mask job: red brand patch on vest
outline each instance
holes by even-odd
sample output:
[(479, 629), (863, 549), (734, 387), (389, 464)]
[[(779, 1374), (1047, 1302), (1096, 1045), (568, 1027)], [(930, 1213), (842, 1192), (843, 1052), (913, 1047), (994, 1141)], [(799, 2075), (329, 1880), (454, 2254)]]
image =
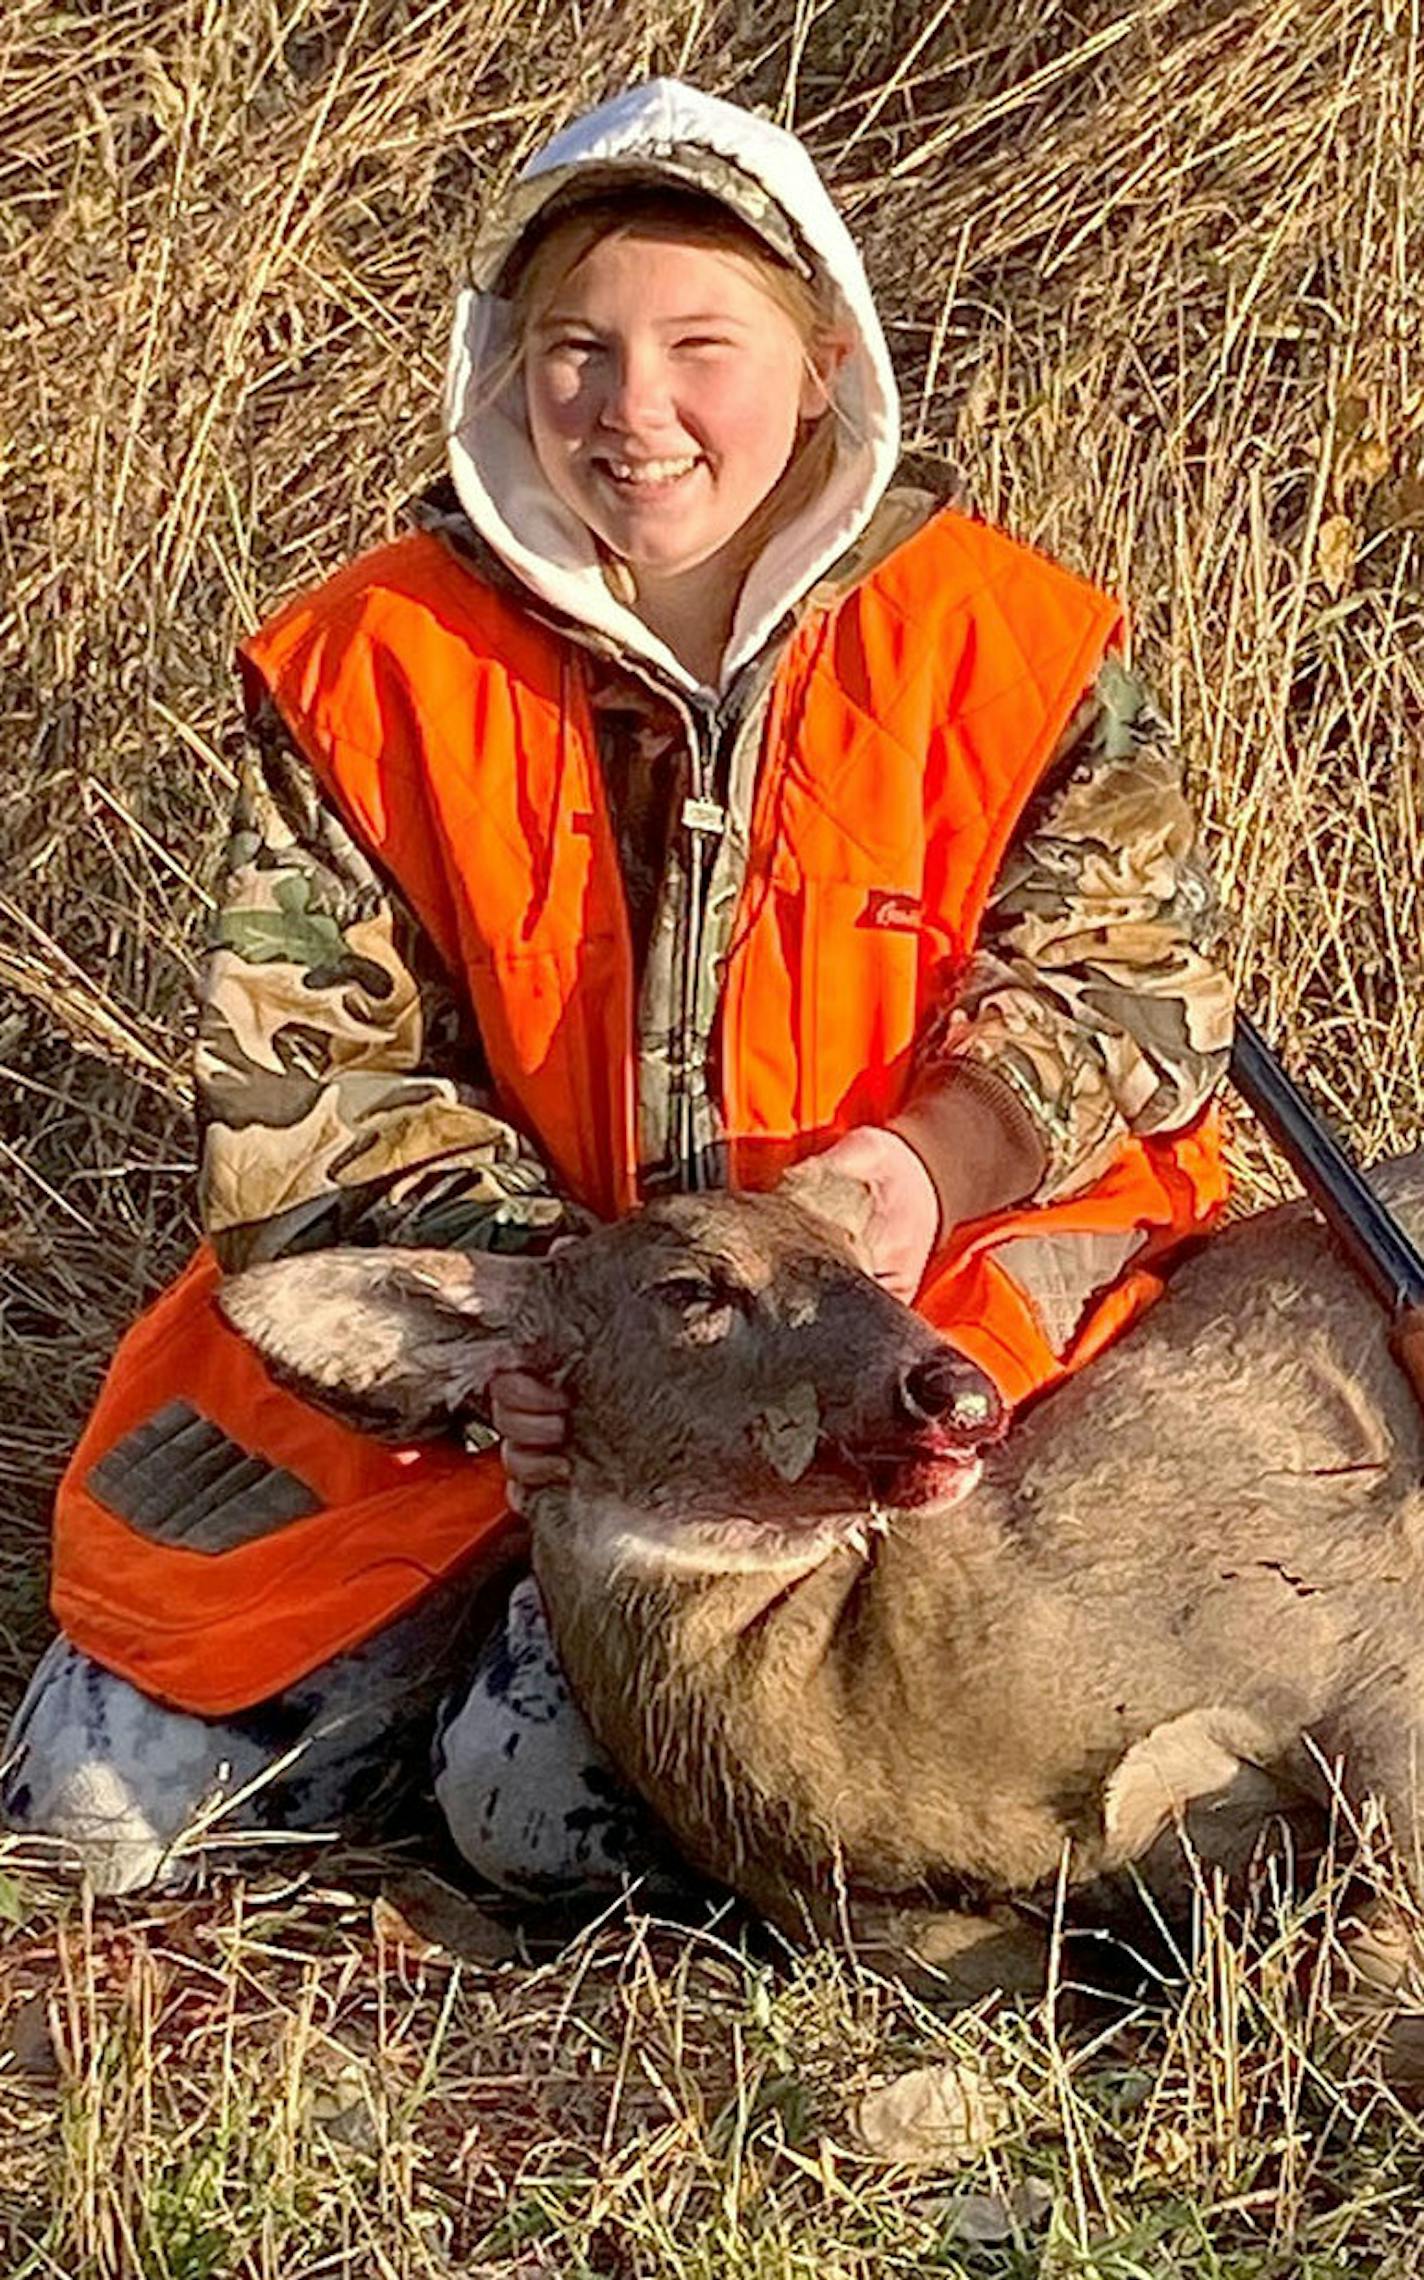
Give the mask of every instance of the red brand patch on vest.
[(901, 890), (871, 889), (857, 924), (865, 927), (889, 929), (918, 929), (923, 921), (923, 905), (913, 894)]

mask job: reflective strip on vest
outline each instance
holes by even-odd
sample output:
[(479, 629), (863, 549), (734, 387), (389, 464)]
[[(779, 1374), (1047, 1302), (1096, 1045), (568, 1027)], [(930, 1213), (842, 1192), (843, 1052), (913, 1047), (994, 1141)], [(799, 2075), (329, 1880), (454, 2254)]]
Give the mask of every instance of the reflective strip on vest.
[[(522, 1556), (528, 1535), (507, 1511), (502, 1470), (495, 1455), (467, 1456), (450, 1441), (400, 1448), (352, 1430), (282, 1389), (212, 1303), (220, 1271), (206, 1246), (122, 1339), (95, 1411), (65, 1473), (56, 1502), (52, 1611), (74, 1643), (154, 1697), (203, 1716), (223, 1716), (265, 1700), (366, 1638), (459, 1567), (469, 1567), (472, 1585)], [(311, 1491), (310, 1513), (216, 1554), (154, 1539), (101, 1500), (102, 1467), (160, 1411), (180, 1400), (240, 1450)]]

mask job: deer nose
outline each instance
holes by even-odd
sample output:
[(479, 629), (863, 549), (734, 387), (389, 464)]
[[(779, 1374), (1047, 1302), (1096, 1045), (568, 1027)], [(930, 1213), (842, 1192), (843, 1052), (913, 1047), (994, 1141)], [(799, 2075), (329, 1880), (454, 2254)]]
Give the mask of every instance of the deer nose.
[(994, 1383), (968, 1358), (950, 1350), (914, 1363), (900, 1380), (899, 1395), (902, 1410), (915, 1423), (948, 1425), (975, 1439), (995, 1430), (1002, 1420), (1003, 1404)]

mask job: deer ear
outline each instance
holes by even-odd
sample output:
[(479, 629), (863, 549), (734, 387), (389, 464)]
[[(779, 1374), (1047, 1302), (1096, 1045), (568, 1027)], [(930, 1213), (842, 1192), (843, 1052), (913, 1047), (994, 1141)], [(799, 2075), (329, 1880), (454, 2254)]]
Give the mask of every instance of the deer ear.
[(488, 1253), (475, 1255), (429, 1249), (347, 1249), (312, 1252), (254, 1266), (224, 1281), (218, 1292), (218, 1306), (235, 1328), (255, 1346), (276, 1378), (353, 1423), (411, 1440), (440, 1431), (478, 1400), (495, 1371), (514, 1365), (539, 1338), (544, 1310), (539, 1305), (547, 1269), (543, 1261)]
[(778, 1188), (803, 1210), (848, 1237), (857, 1259), (868, 1271), (868, 1234), (873, 1211), (871, 1191), (863, 1180), (847, 1175), (814, 1154), (789, 1168), (782, 1176)]

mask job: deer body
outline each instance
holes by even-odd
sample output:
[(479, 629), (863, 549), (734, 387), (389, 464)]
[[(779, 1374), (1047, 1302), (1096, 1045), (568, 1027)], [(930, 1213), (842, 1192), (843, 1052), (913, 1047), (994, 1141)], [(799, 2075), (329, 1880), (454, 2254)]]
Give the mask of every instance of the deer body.
[[(597, 1734), (695, 1863), (783, 1921), (830, 1922), (846, 1897), (968, 1915), (1068, 1884), (1095, 1887), (1131, 1862), (1166, 1889), (1182, 1878), (1180, 1824), (1207, 1855), (1238, 1866), (1271, 1814), (1321, 1800), (1337, 1762), (1352, 1793), (1378, 1792), (1401, 1836), (1421, 1827), (1414, 1784), (1424, 1738), (1424, 1430), (1377, 1313), (1304, 1206), (1287, 1207), (1228, 1230), (1179, 1268), (1168, 1294), (1127, 1339), (996, 1437), (986, 1424), (974, 1372), (856, 1270), (845, 1242), (781, 1199), (717, 1197), (671, 1203), (587, 1239), (492, 1298), (481, 1262), (423, 1266), (493, 1355), (501, 1328), (568, 1369), (573, 1402), (571, 1486), (541, 1492), (533, 1508), (534, 1562), (569, 1678)], [(1424, 1161), (1411, 1158), (1380, 1183), (1407, 1223), (1424, 1222)], [(261, 1292), (234, 1312), (284, 1368), (315, 1376), (265, 1324)], [(886, 1458), (892, 1412), (918, 1468), (866, 1485)], [(467, 1353), (446, 1406), (466, 1398), (477, 1371)]]
[(1131, 1340), (1019, 1422), (965, 1497), (908, 1513), (764, 1571), (673, 1565), (660, 1534), (597, 1495), (545, 1491), (535, 1512), (535, 1565), (564, 1661), (593, 1726), (699, 1865), (734, 1885), (823, 1890), (836, 1860), (850, 1882), (888, 1894), (955, 1881), (1009, 1895), (1055, 1877), (1067, 1841), (1076, 1878), (1088, 1880), (1122, 1859), (1105, 1819), (1107, 1787), (1133, 1746), (1192, 1711), (1224, 1709), (1255, 1762), (1307, 1790), (1322, 1785), (1306, 1734), (1332, 1759), (1352, 1721), (1388, 1724), (1400, 1663), (1418, 1661), (1423, 1506), (1420, 1417), (1351, 1278), (1303, 1211), (1279, 1220), (1268, 1261), (1257, 1236), (1222, 1238)]

